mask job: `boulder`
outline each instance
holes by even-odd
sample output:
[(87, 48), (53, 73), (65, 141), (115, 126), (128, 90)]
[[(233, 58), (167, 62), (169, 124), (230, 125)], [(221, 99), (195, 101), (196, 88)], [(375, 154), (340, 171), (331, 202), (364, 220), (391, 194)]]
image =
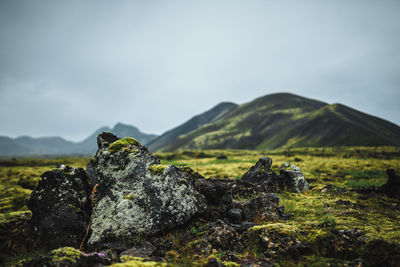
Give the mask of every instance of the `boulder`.
[(37, 236), (41, 245), (44, 245), (50, 248), (56, 248), (62, 246), (67, 246), (78, 247), (84, 236), (89, 220), (89, 216), (91, 208), (89, 192), (89, 185), (86, 173), (82, 168), (73, 168), (66, 166), (63, 170), (58, 169), (46, 172), (42, 175), (38, 185), (27, 200), (27, 206), (32, 212), (32, 217), (30, 224), (33, 231)]
[(263, 157), (259, 159), (257, 163), (253, 166), (242, 176), (242, 180), (248, 182), (255, 184), (262, 185), (270, 192), (284, 191), (297, 192), (297, 193), (309, 190), (309, 185), (299, 167), (295, 165), (288, 163), (283, 164), (280, 169), (280, 174), (278, 175), (270, 169), (272, 163), (272, 159), (267, 157)]
[(112, 247), (116, 244), (123, 244), (127, 246), (135, 242), (136, 237), (152, 235), (156, 233), (186, 223), (198, 210), (198, 203), (201, 196), (197, 192), (194, 185), (195, 179), (192, 171), (170, 165), (166, 166), (159, 164), (159, 160), (149, 152), (147, 148), (141, 145), (133, 138), (124, 138), (120, 139), (111, 133), (101, 133), (98, 137), (98, 150), (93, 161), (87, 165), (87, 172), (92, 185), (97, 185), (96, 201), (94, 207), (91, 229), (92, 233), (88, 243), (93, 246)]
[(249, 169), (242, 177), (242, 180), (245, 181), (256, 184), (266, 185), (269, 181), (278, 179), (277, 178), (277, 176), (270, 168), (272, 164), (272, 159), (268, 157), (263, 157), (258, 160), (256, 164)]

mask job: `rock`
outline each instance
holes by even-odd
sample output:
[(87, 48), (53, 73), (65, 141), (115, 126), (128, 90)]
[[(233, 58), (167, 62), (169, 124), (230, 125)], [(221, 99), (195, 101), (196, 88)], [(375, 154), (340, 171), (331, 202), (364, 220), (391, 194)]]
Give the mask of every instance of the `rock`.
[(283, 219), (282, 214), (283, 214), (282, 207), (278, 207), (279, 203), (279, 197), (274, 193), (267, 193), (263, 195), (255, 198), (250, 201), (244, 201), (239, 204), (243, 212), (244, 216), (244, 220), (250, 221), (258, 223), (261, 221), (275, 221), (279, 219)]
[(394, 169), (387, 169), (386, 172), (387, 176), (388, 174), (388, 179), (387, 183), (383, 185), (380, 189), (383, 192), (389, 195), (390, 196), (400, 196), (400, 174), (396, 173)]
[(87, 165), (87, 172), (92, 185), (98, 184), (91, 230), (92, 234), (87, 244), (109, 247), (122, 242), (124, 246), (134, 242), (133, 237), (138, 236), (146, 236), (154, 234), (163, 230), (172, 228), (187, 222), (198, 210), (198, 203), (201, 196), (195, 189), (195, 178), (192, 171), (171, 166), (160, 165), (158, 159), (150, 153), (146, 147), (142, 146), (133, 138), (124, 138), (120, 139), (111, 133), (101, 133), (98, 137), (98, 144), (99, 148), (95, 155), (95, 159)]
[(58, 169), (46, 172), (42, 175), (38, 185), (27, 200), (27, 206), (32, 212), (32, 217), (30, 224), (33, 231), (37, 236), (41, 245), (44, 245), (50, 248), (56, 248), (62, 246), (68, 246), (79, 247), (84, 236), (88, 225), (91, 208), (89, 192), (89, 185), (86, 173), (82, 168), (72, 168), (68, 166), (61, 170)]
[(309, 185), (300, 169), (300, 168), (295, 165), (288, 163), (286, 163), (281, 166), (280, 171), (279, 179), (277, 184), (280, 190), (284, 190), (292, 192), (300, 193), (301, 192), (308, 191), (309, 189)]
[(234, 224), (241, 224), (243, 220), (243, 211), (241, 209), (235, 208), (233, 208), (228, 211), (227, 216), (229, 221)]
[(272, 159), (267, 157), (263, 157), (259, 159), (257, 163), (253, 166), (242, 176), (242, 180), (256, 184), (266, 185), (270, 180), (276, 180), (277, 176), (270, 168), (272, 164)]
[(261, 157), (255, 165), (250, 168), (242, 177), (242, 180), (248, 182), (265, 186), (267, 190), (271, 192), (283, 191), (298, 192), (296, 193), (303, 192), (309, 190), (309, 185), (299, 167), (295, 165), (287, 163), (283, 164), (280, 169), (280, 174), (279, 176), (270, 169), (272, 163), (272, 159), (268, 157)]
[(237, 245), (239, 240), (239, 236), (237, 232), (230, 226), (221, 220), (217, 220), (217, 221), (209, 224), (207, 236), (205, 238), (209, 244), (211, 244), (213, 249), (222, 249), (226, 250), (229, 249), (233, 249), (233, 251), (236, 245)]
[(120, 255), (120, 256), (124, 256), (143, 257), (150, 257), (154, 252), (157, 248), (150, 243), (146, 241), (145, 241), (135, 245), (135, 246), (127, 250), (123, 251)]

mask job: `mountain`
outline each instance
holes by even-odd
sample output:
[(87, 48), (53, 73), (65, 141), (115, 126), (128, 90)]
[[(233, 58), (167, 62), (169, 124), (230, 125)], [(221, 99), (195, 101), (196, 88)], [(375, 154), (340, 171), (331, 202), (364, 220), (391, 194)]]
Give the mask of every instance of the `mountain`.
[(157, 137), (157, 135), (151, 134), (147, 134), (143, 133), (137, 128), (133, 126), (120, 123), (118, 123), (111, 129), (108, 127), (104, 127), (99, 129), (87, 138), (78, 144), (80, 148), (78, 153), (85, 154), (94, 154), (97, 149), (97, 135), (102, 132), (111, 132), (120, 137), (133, 137), (139, 141), (142, 144), (146, 145)]
[(228, 102), (224, 102), (215, 106), (211, 109), (205, 112), (190, 119), (181, 125), (166, 132), (160, 136), (149, 143), (148, 146), (151, 151), (155, 151), (161, 148), (169, 145), (170, 143), (175, 141), (178, 137), (185, 134), (197, 129), (205, 124), (214, 122), (221, 119), (234, 109), (239, 105), (232, 103)]
[(77, 143), (68, 141), (60, 137), (49, 137), (33, 138), (28, 136), (24, 136), (13, 139), (8, 137), (0, 136), (0, 156), (34, 155), (55, 155), (78, 154), (94, 154), (97, 149), (97, 135), (103, 131), (112, 132), (120, 137), (135, 137), (141, 144), (146, 144), (158, 136), (156, 135), (143, 133), (136, 127), (120, 123), (118, 123), (112, 129), (108, 127), (103, 127), (99, 129), (83, 141)]
[(387, 121), (358, 111), (340, 104), (329, 104), (319, 101), (287, 93), (280, 93), (263, 96), (248, 103), (240, 105), (221, 118), (183, 134), (163, 146), (158, 148), (159, 151), (172, 151), (184, 149), (222, 149), (226, 148), (239, 149), (265, 149), (324, 146), (359, 146), (400, 145), (400, 127)]

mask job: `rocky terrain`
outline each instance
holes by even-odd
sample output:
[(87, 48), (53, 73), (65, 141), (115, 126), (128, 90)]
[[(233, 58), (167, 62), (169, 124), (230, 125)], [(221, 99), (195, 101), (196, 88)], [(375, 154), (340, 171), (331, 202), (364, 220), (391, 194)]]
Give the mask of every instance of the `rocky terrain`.
[[(0, 242), (2, 252), (22, 253), (25, 248), (34, 253), (12, 262), (18, 266), (100, 266), (113, 264), (117, 266), (184, 265), (215, 266), (252, 266), (297, 265), (316, 257), (330, 258), (324, 264), (356, 266), (375, 266), (380, 260), (386, 266), (396, 266), (400, 258), (400, 247), (383, 239), (372, 239), (360, 228), (338, 229), (334, 220), (326, 218), (313, 228), (301, 222), (302, 217), (297, 217), (297, 222), (292, 221), (294, 216), (286, 208), (295, 211), (287, 200), (283, 206), (279, 196), (312, 196), (316, 189), (324, 193), (335, 192), (332, 186), (312, 188), (300, 168), (292, 163), (282, 163), (277, 174), (272, 168), (273, 164), (272, 158), (263, 156), (238, 179), (207, 179), (189, 167), (160, 164), (160, 159), (151, 153), (134, 138), (119, 138), (113, 134), (104, 132), (97, 137), (98, 149), (94, 158), (88, 164), (86, 169), (67, 166), (45, 172), (27, 200), (27, 206), (31, 212), (21, 212), (2, 217), (0, 232), (3, 237)], [(359, 189), (361, 196), (368, 200), (379, 195), (387, 195), (395, 199), (399, 197), (400, 177), (392, 168), (387, 171), (389, 179), (384, 186)], [(340, 199), (335, 202), (337, 206), (357, 206), (350, 201)], [(398, 209), (399, 203), (394, 201), (393, 208)], [(223, 160), (228, 160), (226, 156), (218, 156)]]

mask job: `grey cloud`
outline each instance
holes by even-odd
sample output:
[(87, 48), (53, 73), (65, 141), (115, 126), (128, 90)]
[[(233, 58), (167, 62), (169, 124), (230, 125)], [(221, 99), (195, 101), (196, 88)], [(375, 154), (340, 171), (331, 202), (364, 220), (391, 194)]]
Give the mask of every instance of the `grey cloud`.
[(400, 3), (395, 1), (219, 1), (17, 1), (0, 1), (0, 121), (2, 125), (0, 135), (59, 135), (76, 140), (82, 139), (96, 129), (104, 125), (110, 126), (120, 121), (138, 126), (143, 131), (161, 133), (222, 101), (246, 102), (265, 94), (281, 91), (287, 91), (331, 103), (339, 102), (400, 124), (398, 105), (394, 99), (399, 99), (399, 80), (400, 62), (398, 52), (400, 45)]

